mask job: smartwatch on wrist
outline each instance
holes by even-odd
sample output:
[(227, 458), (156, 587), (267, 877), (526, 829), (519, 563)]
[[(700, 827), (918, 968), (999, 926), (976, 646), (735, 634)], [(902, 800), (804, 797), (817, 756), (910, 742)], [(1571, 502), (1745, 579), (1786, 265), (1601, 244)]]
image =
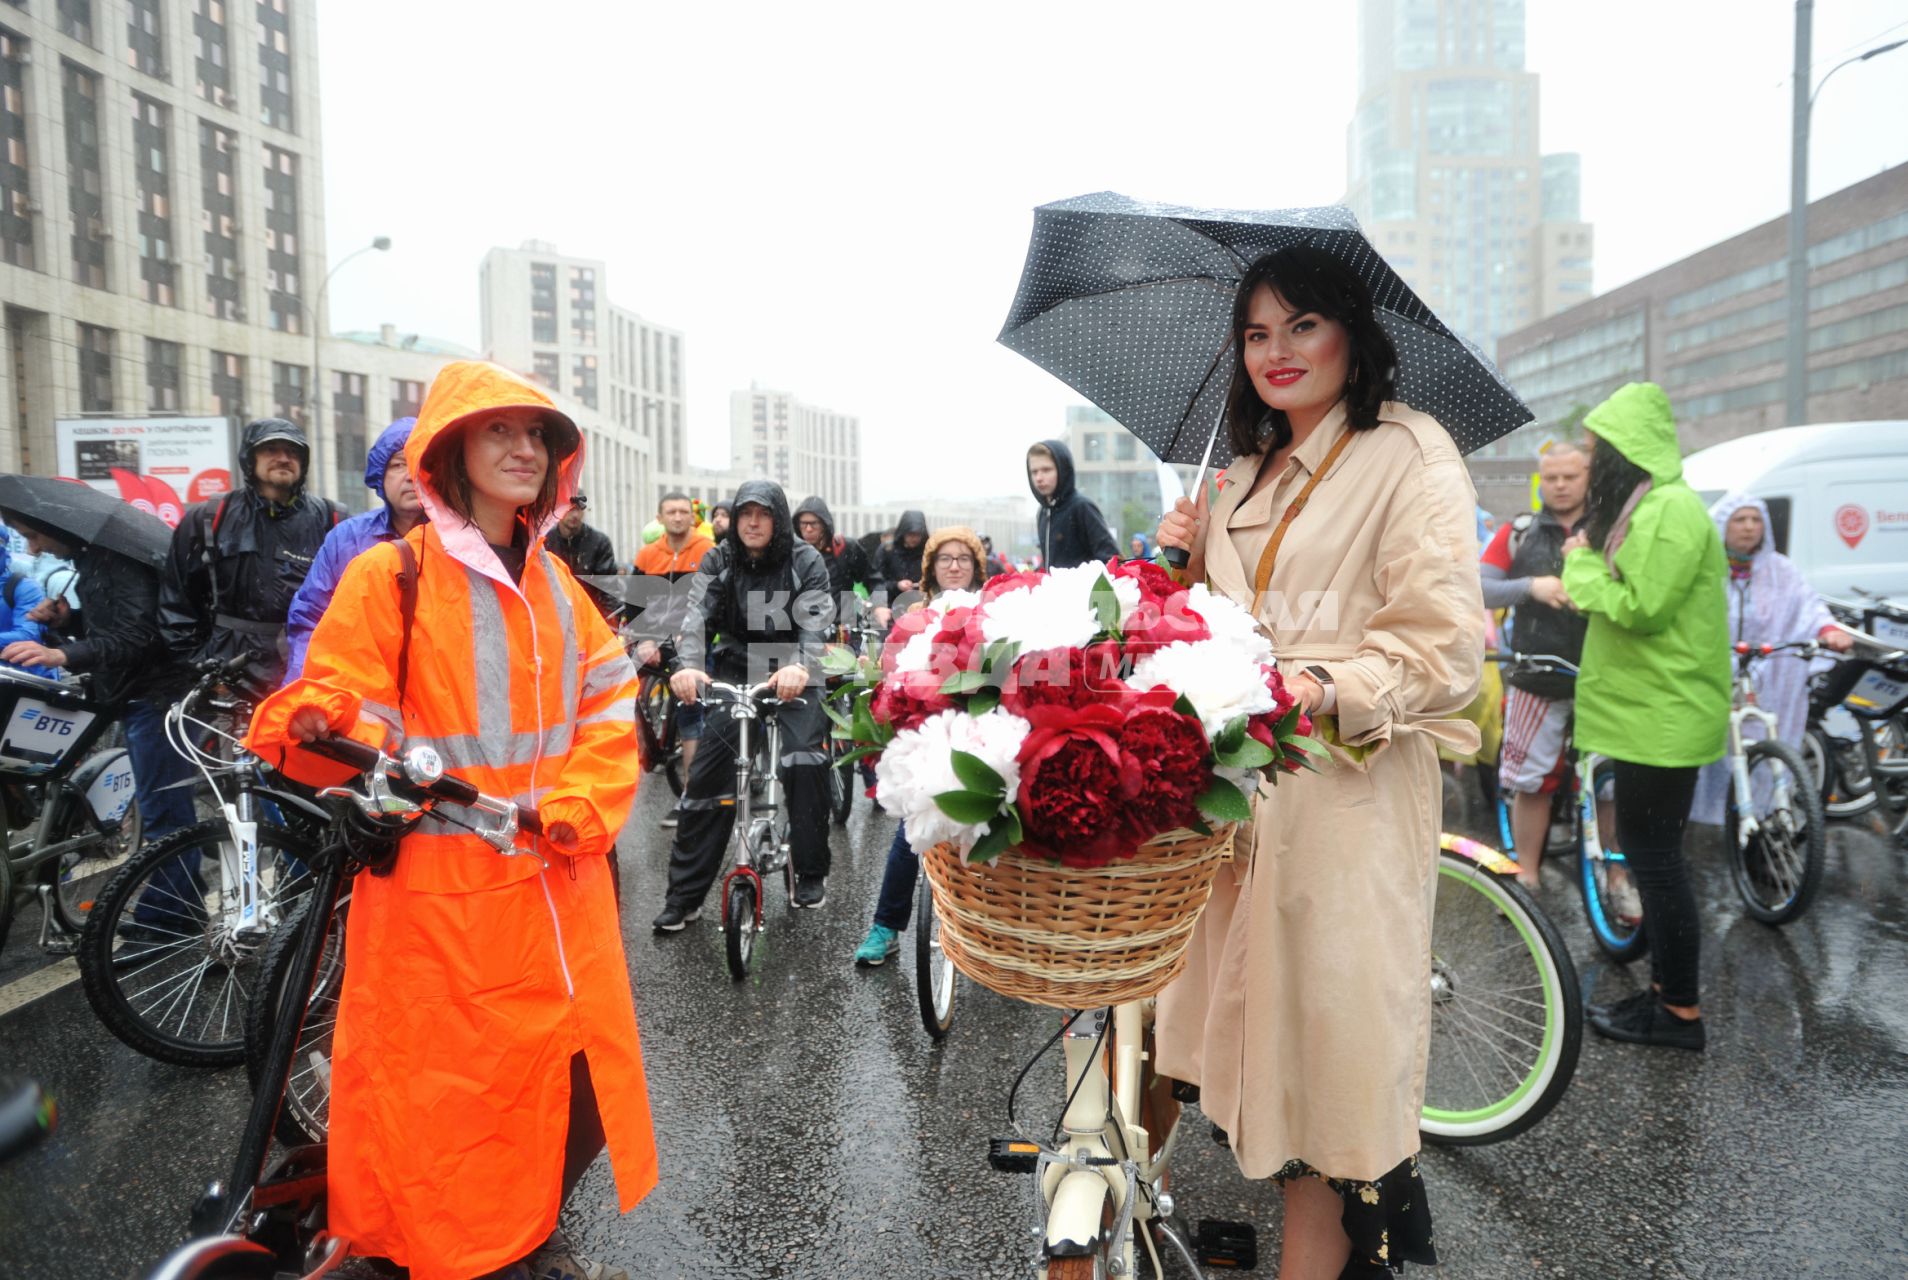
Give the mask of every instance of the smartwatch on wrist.
[(1314, 710), (1321, 714), (1328, 713), (1335, 707), (1336, 701), (1335, 682), (1331, 673), (1325, 667), (1318, 665), (1311, 665), (1303, 668), (1304, 673), (1312, 677), (1321, 687), (1323, 695), (1319, 705)]

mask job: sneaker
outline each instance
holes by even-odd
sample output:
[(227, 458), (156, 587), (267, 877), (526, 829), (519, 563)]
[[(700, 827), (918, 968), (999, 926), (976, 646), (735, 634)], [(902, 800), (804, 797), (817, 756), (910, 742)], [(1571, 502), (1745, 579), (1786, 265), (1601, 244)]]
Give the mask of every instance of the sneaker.
[[(561, 1231), (556, 1231), (537, 1251), (513, 1266), (523, 1268), (522, 1274), (530, 1280), (630, 1280), (627, 1271), (581, 1257)], [(508, 1270), (504, 1274), (515, 1280), (515, 1273)]]
[(818, 908), (824, 905), (826, 898), (826, 876), (797, 876), (792, 906), (798, 908)]
[(674, 904), (668, 904), (652, 922), (652, 929), (657, 932), (675, 932), (680, 931), (700, 917), (700, 908), (686, 909)]
[(854, 955), (854, 964), (860, 968), (879, 967), (899, 951), (900, 945), (897, 932), (879, 924), (874, 924)]
[(1646, 1002), (1630, 1001), (1608, 1008), (1597, 1008), (1587, 1014), (1586, 1020), (1594, 1031), (1608, 1039), (1650, 1046), (1679, 1048), (1701, 1052), (1706, 1046), (1706, 1033), (1702, 1019), (1686, 1020), (1672, 1013), (1649, 993), (1642, 993), (1652, 997)]
[(680, 811), (679, 807), (672, 807), (658, 823), (663, 828), (677, 828), (679, 821)]

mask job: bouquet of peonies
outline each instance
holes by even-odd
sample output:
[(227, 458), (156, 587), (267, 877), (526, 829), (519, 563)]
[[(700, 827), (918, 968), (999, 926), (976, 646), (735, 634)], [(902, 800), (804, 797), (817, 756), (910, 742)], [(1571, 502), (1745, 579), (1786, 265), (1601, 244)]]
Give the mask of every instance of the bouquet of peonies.
[(877, 799), (903, 820), (915, 851), (950, 842), (971, 862), (987, 862), (1007, 848), (1084, 868), (1123, 858), (1160, 833), (1247, 819), (1247, 794), (1261, 774), (1276, 779), (1324, 754), (1273, 664), (1272, 648), (1244, 608), (1199, 584), (1183, 588), (1154, 563), (1116, 562), (996, 577), (980, 592), (950, 592), (898, 619), (878, 661), (837, 654), (832, 668), (855, 688), (851, 715), (834, 709), (837, 736), (861, 745), (849, 758), (876, 755)]

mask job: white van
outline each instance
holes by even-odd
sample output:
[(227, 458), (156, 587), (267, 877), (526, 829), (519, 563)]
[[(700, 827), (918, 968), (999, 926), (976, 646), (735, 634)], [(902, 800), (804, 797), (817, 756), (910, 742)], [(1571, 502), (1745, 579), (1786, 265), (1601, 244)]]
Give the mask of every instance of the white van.
[(1847, 599), (1856, 587), (1908, 601), (1908, 419), (1823, 424), (1776, 429), (1728, 441), (1690, 455), (1683, 461), (1685, 478), (1707, 504), (1731, 492), (1744, 491), (1768, 503), (1775, 547), (1790, 557), (1821, 594)]

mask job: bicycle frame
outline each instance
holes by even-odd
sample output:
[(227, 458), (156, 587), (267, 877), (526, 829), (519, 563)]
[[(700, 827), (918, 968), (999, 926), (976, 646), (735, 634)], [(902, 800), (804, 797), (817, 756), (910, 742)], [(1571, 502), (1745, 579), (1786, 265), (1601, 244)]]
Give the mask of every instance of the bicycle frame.
[(1755, 812), (1748, 769), (1744, 728), (1751, 720), (1760, 724), (1767, 738), (1774, 739), (1778, 736), (1777, 716), (1758, 705), (1751, 665), (1752, 654), (1744, 654), (1736, 675), (1728, 733), (1728, 755), (1732, 784), (1732, 800), (1738, 816), (1737, 847), (1745, 848), (1760, 832), (1760, 822)]
[[(735, 804), (736, 810), (734, 832), (740, 833), (734, 864), (723, 879), (721, 909), (726, 920), (731, 888), (738, 876), (754, 881), (755, 926), (758, 932), (764, 928), (764, 887), (760, 873), (755, 866), (751, 838), (754, 809), (753, 781), (755, 769), (754, 727), (763, 715), (757, 699), (767, 687), (766, 683), (749, 690), (713, 681), (707, 688), (727, 695), (731, 714), (737, 725)], [(767, 752), (770, 763), (764, 787), (764, 806), (771, 811), (778, 810), (782, 804), (780, 771), (776, 764), (780, 757), (780, 719), (770, 715), (767, 725)]]

